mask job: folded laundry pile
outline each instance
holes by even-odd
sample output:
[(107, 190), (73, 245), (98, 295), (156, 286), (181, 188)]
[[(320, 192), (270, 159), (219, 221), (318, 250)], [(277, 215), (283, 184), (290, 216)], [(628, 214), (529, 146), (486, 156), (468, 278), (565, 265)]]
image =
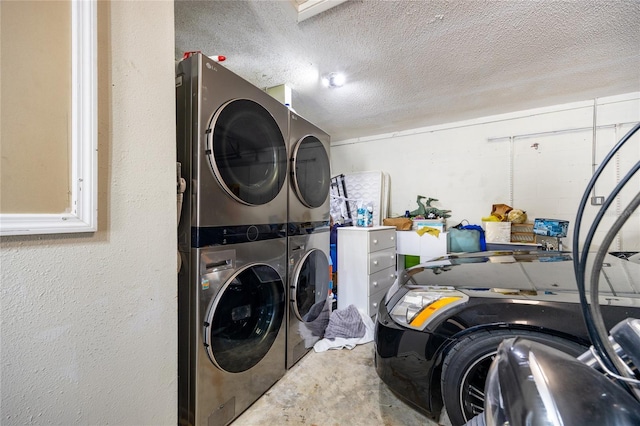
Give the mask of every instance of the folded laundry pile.
[(315, 343), (314, 348), (314, 352), (322, 352), (331, 349), (341, 349), (343, 348), (352, 349), (358, 344), (363, 344), (373, 341), (373, 335), (374, 325), (371, 318), (361, 312), (353, 305), (349, 305), (346, 309), (333, 311), (330, 316), (328, 325), (323, 339)]

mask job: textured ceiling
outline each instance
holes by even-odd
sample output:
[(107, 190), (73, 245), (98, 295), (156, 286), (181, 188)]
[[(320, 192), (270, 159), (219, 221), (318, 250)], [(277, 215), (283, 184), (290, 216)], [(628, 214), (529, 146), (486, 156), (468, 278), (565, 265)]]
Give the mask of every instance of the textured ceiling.
[[(200, 50), (207, 55), (221, 54), (227, 57), (224, 66), (262, 89), (286, 83), (293, 90), (292, 105), (297, 112), (329, 133), (334, 141), (396, 131), (520, 110), (625, 93), (640, 91), (640, 0), (520, 1), (374, 1), (350, 0), (299, 23), (294, 3), (290, 1), (192, 1), (176, 0), (175, 4), (176, 60), (187, 50)], [(319, 76), (334, 71), (343, 71), (348, 81), (342, 88), (323, 88)]]

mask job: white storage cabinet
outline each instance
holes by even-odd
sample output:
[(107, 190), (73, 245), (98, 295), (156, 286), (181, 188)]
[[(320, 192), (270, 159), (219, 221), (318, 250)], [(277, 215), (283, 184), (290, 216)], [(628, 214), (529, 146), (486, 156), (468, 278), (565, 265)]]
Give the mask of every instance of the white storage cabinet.
[(362, 312), (373, 317), (377, 312), (379, 304), (394, 281), (396, 274), (396, 228), (392, 226), (379, 226), (375, 227), (338, 227), (337, 243), (338, 259), (337, 288), (338, 309), (344, 309), (353, 304)]
[(419, 256), (421, 263), (426, 262), (434, 258), (447, 255), (447, 232), (441, 232), (438, 237), (428, 234), (420, 235), (415, 231), (397, 231), (396, 237), (397, 265), (397, 270), (402, 271), (404, 268), (406, 255)]

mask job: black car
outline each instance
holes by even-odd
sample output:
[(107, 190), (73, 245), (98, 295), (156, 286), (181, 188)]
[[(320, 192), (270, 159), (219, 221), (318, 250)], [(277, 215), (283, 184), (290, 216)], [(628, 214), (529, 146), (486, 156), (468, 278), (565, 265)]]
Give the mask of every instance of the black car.
[[(436, 421), (444, 405), (453, 425), (463, 424), (483, 410), (485, 381), (489, 367), (500, 342), (507, 337), (522, 336), (562, 350), (576, 357), (587, 350), (590, 345), (579, 302), (571, 254), (566, 252), (533, 251), (509, 252), (485, 252), (446, 256), (408, 269), (402, 272), (381, 304), (377, 315), (375, 335), (375, 365), (378, 374), (395, 394)], [(628, 317), (640, 318), (640, 263), (626, 257), (608, 254), (602, 269), (600, 295), (603, 317), (608, 328)]]

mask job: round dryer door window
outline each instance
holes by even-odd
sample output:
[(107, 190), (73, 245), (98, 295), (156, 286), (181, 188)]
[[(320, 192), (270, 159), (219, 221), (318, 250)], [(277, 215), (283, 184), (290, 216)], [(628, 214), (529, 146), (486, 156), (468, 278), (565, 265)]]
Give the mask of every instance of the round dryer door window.
[(327, 301), (329, 285), (329, 264), (326, 254), (320, 250), (316, 249), (312, 249), (303, 256), (298, 265), (293, 276), (294, 293), (294, 299), (292, 304), (297, 318), (301, 321), (309, 323), (315, 321), (320, 315)]
[(292, 159), (293, 167), (293, 184), (296, 194), (299, 199), (306, 207), (313, 208), (317, 208), (323, 205), (329, 194), (330, 182), (331, 178), (330, 173), (330, 164), (328, 155), (324, 146), (320, 140), (314, 136), (306, 136), (298, 142), (295, 148)]
[(204, 325), (204, 341), (209, 357), (214, 364), (224, 371), (235, 373), (246, 371), (258, 364), (266, 355), (275, 341), (281, 326), (284, 315), (284, 284), (278, 272), (267, 264), (253, 264), (237, 271), (223, 286), (209, 307)]
[(244, 98), (227, 102), (214, 114), (207, 130), (207, 142), (206, 153), (213, 171), (218, 181), (229, 195), (238, 201), (248, 205), (261, 205), (270, 202), (280, 193), (287, 176), (287, 150), (281, 130), (271, 114), (258, 103)]

